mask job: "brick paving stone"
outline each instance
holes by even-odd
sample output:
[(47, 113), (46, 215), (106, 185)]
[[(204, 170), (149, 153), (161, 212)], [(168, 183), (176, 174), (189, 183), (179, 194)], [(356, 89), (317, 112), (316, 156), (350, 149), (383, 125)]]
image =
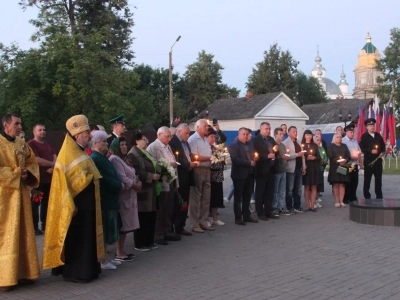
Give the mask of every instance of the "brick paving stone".
[[(182, 238), (181, 242), (172, 242), (168, 245), (147, 253), (134, 252), (137, 256), (134, 262), (124, 263), (115, 270), (104, 270), (99, 279), (89, 284), (75, 284), (64, 282), (61, 277), (52, 277), (50, 270), (44, 270), (34, 286), (18, 287), (15, 291), (8, 293), (0, 293), (0, 299), (194, 299), (273, 299), (277, 300), (306, 299), (400, 299), (399, 261), (400, 251), (400, 239), (398, 239), (398, 228), (357, 224), (350, 221), (348, 208), (335, 209), (330, 185), (326, 184), (322, 202), (323, 208), (316, 213), (305, 213), (281, 217), (281, 219), (242, 226), (235, 225), (232, 208), (233, 203), (227, 204), (225, 209), (219, 209), (220, 217), (226, 224), (213, 231)], [(384, 196), (396, 198), (400, 196), (400, 187), (397, 176), (383, 176)], [(127, 238), (127, 249), (133, 252), (133, 239), (131, 233)], [(227, 193), (231, 181), (226, 171), (224, 187)], [(37, 237), (40, 256), (44, 237)], [(361, 175), (358, 193), (361, 199), (363, 178)]]

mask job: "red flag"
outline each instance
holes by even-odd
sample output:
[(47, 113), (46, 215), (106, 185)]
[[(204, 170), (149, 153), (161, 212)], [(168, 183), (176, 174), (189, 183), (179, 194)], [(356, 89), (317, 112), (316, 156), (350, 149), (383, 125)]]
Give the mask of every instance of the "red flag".
[(389, 129), (390, 141), (390, 145), (396, 145), (395, 134), (395, 119), (393, 114), (390, 115)]

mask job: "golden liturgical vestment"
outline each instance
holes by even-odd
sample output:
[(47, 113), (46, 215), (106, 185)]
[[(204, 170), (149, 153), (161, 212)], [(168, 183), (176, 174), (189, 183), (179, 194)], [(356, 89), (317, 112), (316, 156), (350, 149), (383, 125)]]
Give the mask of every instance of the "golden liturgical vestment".
[[(30, 195), (30, 187), (37, 187), (39, 183), (39, 167), (34, 154), (30, 147), (23, 140), (18, 137), (13, 141), (7, 140), (4, 136), (0, 135), (0, 266), (1, 270), (0, 275), (0, 287), (17, 285), (19, 279), (35, 279), (39, 277), (40, 273), (36, 242), (33, 225)], [(21, 181), (21, 166), (24, 166), (28, 172), (28, 179), (24, 182)]]
[(44, 241), (44, 245), (42, 265), (43, 269), (55, 268), (64, 264), (64, 244), (69, 226), (75, 209), (74, 198), (92, 182), (95, 184), (95, 191), (96, 237), (97, 259), (100, 260), (104, 258), (104, 246), (101, 213), (99, 182), (101, 176), (93, 161), (90, 158), (79, 146), (72, 137), (67, 134), (57, 158), (52, 177), (51, 188), (49, 198)]

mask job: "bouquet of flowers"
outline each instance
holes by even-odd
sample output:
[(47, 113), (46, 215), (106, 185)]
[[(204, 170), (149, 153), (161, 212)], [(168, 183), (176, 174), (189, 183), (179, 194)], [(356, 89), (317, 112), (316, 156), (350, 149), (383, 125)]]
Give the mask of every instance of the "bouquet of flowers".
[(36, 189), (32, 189), (31, 192), (31, 201), (37, 203), (41, 202), (41, 201), (43, 198), (43, 192), (40, 191)]
[(169, 184), (173, 182), (177, 177), (175, 170), (167, 159), (163, 158), (162, 157), (158, 163), (160, 165), (161, 169), (161, 178), (164, 180)]
[(351, 163), (349, 163), (345, 165), (348, 169), (349, 174), (350, 173), (353, 172), (355, 168), (355, 164), (353, 163), (349, 164)]
[(229, 153), (224, 143), (216, 145), (214, 147), (213, 155), (212, 153), (211, 160), (212, 164), (215, 164), (219, 162), (226, 162), (227, 157), (229, 157)]
[(177, 199), (180, 206), (180, 211), (187, 211), (188, 209), (188, 203), (184, 201), (180, 194), (178, 193), (180, 192), (175, 192), (175, 196)]

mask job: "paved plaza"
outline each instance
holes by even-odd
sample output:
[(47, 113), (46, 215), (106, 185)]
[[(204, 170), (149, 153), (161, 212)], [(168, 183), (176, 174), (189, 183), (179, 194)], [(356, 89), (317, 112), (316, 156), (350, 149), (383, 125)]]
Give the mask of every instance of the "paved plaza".
[[(315, 213), (310, 212), (289, 216), (283, 216), (277, 220), (242, 226), (235, 225), (231, 202), (220, 213), (220, 218), (227, 224), (213, 231), (182, 238), (181, 242), (172, 242), (168, 245), (147, 253), (136, 252), (136, 261), (123, 263), (117, 270), (106, 270), (101, 273), (100, 279), (88, 284), (76, 284), (64, 282), (61, 277), (53, 277), (48, 270), (43, 271), (39, 280), (32, 286), (19, 287), (11, 293), (0, 293), (0, 299), (195, 299), (358, 299), (400, 299), (400, 237), (398, 227), (382, 227), (357, 224), (350, 221), (348, 208), (334, 208), (330, 186), (326, 184), (322, 209)], [(399, 176), (384, 176), (384, 197), (399, 197), (400, 191)], [(131, 234), (127, 239), (127, 249), (133, 250), (133, 240)], [(226, 171), (225, 191), (227, 191), (231, 181)], [(41, 253), (43, 237), (37, 237), (38, 245)], [(359, 187), (359, 196), (363, 195)], [(362, 186), (363, 177), (359, 178)]]

